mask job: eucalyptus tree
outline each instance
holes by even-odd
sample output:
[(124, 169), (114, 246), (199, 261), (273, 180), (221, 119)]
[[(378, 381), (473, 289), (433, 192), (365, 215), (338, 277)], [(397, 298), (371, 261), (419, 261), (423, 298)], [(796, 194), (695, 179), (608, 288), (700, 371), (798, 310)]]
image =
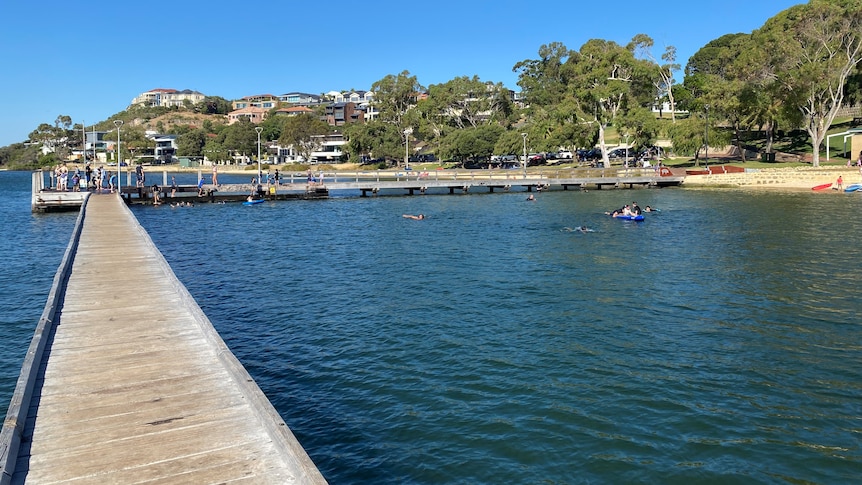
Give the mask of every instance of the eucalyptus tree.
[(647, 61), (636, 59), (633, 52), (639, 48), (641, 38), (637, 36), (626, 46), (621, 46), (611, 41), (593, 39), (584, 44), (579, 51), (571, 56), (567, 63), (570, 74), (568, 85), (570, 96), (577, 103), (577, 108), (585, 119), (591, 121), (598, 132), (598, 142), (601, 149), (604, 166), (609, 166), (608, 153), (605, 137), (607, 129), (612, 125), (621, 123), (630, 110), (640, 106), (650, 106), (654, 100), (652, 71)]
[[(132, 123), (124, 124), (120, 127), (120, 153), (117, 155), (120, 161), (132, 158), (132, 159), (149, 149), (155, 150), (155, 142), (146, 137), (145, 128), (140, 125), (136, 125)], [(107, 132), (104, 136), (105, 141), (117, 141), (118, 137), (118, 132), (116, 127)]]
[(400, 160), (404, 153), (402, 141), (402, 134), (394, 125), (381, 122), (375, 120), (367, 123), (355, 123), (345, 126), (343, 132), (347, 140), (345, 150), (353, 157), (358, 157), (364, 155), (374, 158), (386, 158)]
[(664, 51), (660, 57), (664, 63), (659, 63), (652, 53), (652, 48), (654, 44), (653, 39), (644, 34), (637, 34), (632, 42), (637, 46), (638, 54), (650, 61), (654, 66), (656, 74), (653, 80), (656, 91), (657, 99), (667, 98), (670, 107), (672, 123), (676, 122), (675, 111), (676, 113), (676, 106), (673, 89), (675, 82), (674, 73), (680, 70), (681, 66), (676, 62), (677, 52), (676, 47), (672, 46), (666, 46)]
[(477, 126), (460, 129), (452, 132), (444, 138), (441, 144), (441, 154), (446, 157), (450, 157), (459, 160), (489, 158), (493, 155), (495, 147), (501, 135), (504, 131), (504, 128), (497, 124), (485, 124)]
[(862, 0), (812, 0), (808, 3), (792, 7), (767, 20), (763, 27), (753, 34), (754, 38), (763, 45), (769, 54), (775, 81), (781, 88), (786, 103), (797, 108), (801, 114), (804, 126), (810, 137), (813, 150), (812, 166), (819, 166), (819, 155), (821, 144), (844, 101), (846, 82), (862, 61)]
[(204, 154), (204, 150), (207, 140), (207, 132), (201, 128), (199, 129), (194, 129), (178, 135), (177, 142), (177, 156), (201, 156)]
[[(539, 58), (526, 60), (516, 63), (512, 70), (519, 73), (518, 83), (522, 91), (522, 100), (526, 106), (525, 112), (526, 118), (519, 131), (527, 134), (532, 150), (554, 149), (561, 146), (572, 149), (589, 142), (594, 138), (595, 126), (585, 115), (585, 111), (578, 99), (574, 97), (570, 86), (571, 78), (571, 68), (568, 64), (571, 55), (575, 53), (558, 41), (539, 47)], [(520, 149), (514, 153), (521, 153)], [(513, 153), (508, 151), (499, 153)]]
[(311, 162), (311, 154), (320, 146), (321, 138), (330, 133), (330, 126), (319, 118), (311, 114), (300, 114), (300, 115), (288, 117), (282, 127), (282, 132), (278, 142), (284, 146), (292, 146), (297, 153), (302, 156), (307, 163)]
[(217, 139), (208, 139), (203, 148), (203, 154), (208, 160), (217, 162), (230, 160), (230, 151)]
[(483, 124), (490, 124), (500, 119), (500, 114), (504, 118), (511, 109), (511, 101), (507, 95), (508, 91), (501, 83), (482, 82), (478, 76), (469, 77), (462, 76), (438, 85), (429, 85), (428, 90), (428, 97), (422, 104), (424, 109), (440, 118), (440, 123), (449, 124), (457, 128), (476, 127)]
[(376, 121), (387, 124), (392, 125), (400, 135), (403, 144), (407, 143), (410, 132), (409, 128), (415, 128), (415, 124), (418, 119), (415, 114), (411, 116), (408, 111), (417, 104), (419, 95), (425, 89), (418, 82), (416, 76), (411, 75), (406, 69), (397, 75), (390, 74), (372, 84), (371, 91), (375, 94), (373, 103), (379, 113)]
[(256, 152), (258, 138), (255, 129), (256, 125), (251, 122), (247, 119), (240, 119), (240, 120), (228, 126), (222, 130), (218, 138), (223, 147), (231, 152), (245, 156), (249, 156)]
[(41, 144), (48, 152), (57, 153), (57, 158), (61, 159), (65, 158), (65, 153), (58, 152), (64, 152), (70, 141), (73, 136), (72, 128), (72, 119), (67, 115), (58, 115), (53, 125), (46, 123), (42, 123), (28, 135), (29, 141)]
[[(691, 112), (699, 114), (711, 122), (710, 130), (719, 123), (729, 124), (734, 130), (737, 148), (744, 163), (746, 150), (742, 143), (742, 131), (756, 123), (774, 126), (777, 113), (768, 109), (770, 96), (765, 84), (769, 84), (763, 68), (762, 48), (747, 34), (726, 34), (708, 43), (692, 56), (687, 64), (684, 85), (689, 88), (692, 96), (687, 104)], [(714, 144), (718, 143), (719, 137), (711, 139)], [(711, 116), (706, 116), (707, 110)], [(717, 134), (719, 130), (712, 130)]]

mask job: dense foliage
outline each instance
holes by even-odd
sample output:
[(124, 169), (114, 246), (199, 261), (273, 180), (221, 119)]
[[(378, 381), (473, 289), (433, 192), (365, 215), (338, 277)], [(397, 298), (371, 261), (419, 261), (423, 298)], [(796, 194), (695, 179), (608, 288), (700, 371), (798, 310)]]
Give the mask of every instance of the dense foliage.
[[(376, 119), (340, 127), (348, 141), (345, 150), (353, 157), (403, 161), (406, 149), (412, 154), (432, 152), (443, 158), (461, 161), (522, 152), (525, 133), (528, 151), (536, 152), (599, 146), (604, 163), (608, 162), (609, 145), (626, 142), (638, 148), (652, 145), (660, 138), (670, 139), (677, 154), (698, 156), (706, 147), (736, 143), (744, 158), (747, 131), (763, 133), (762, 147), (769, 153), (778, 130), (804, 129), (809, 134), (814, 166), (819, 164), (820, 147), (840, 108), (848, 102), (862, 102), (862, 0), (811, 0), (779, 13), (751, 34), (728, 34), (709, 42), (688, 60), (681, 85), (674, 81), (679, 67), (674, 46), (666, 46), (658, 57), (653, 52), (654, 42), (647, 34), (637, 34), (626, 46), (602, 39), (591, 39), (575, 50), (556, 41), (539, 47), (537, 58), (516, 62), (520, 100), (501, 84), (465, 76), (425, 88), (409, 71), (387, 75), (372, 85)], [(180, 156), (203, 156), (223, 160), (237, 154), (252, 155), (258, 142), (255, 127), (246, 121), (227, 126), (223, 116), (231, 110), (229, 100), (209, 96), (201, 103), (180, 108), (158, 108), (135, 106), (95, 125), (98, 130), (112, 131), (115, 118), (125, 121), (122, 131), (124, 156), (134, 156), (152, 144), (144, 135), (143, 127), (157, 119), (156, 128), (177, 134)], [(309, 154), (320, 136), (331, 131), (321, 121), (322, 112), (290, 118), (272, 113), (261, 125), (261, 140), (293, 146), (300, 154)], [(73, 125), (70, 116), (60, 115), (52, 124), (43, 123), (30, 134), (30, 141), (46, 148), (52, 158), (63, 159), (80, 139), (80, 125)], [(30, 149), (7, 147), (0, 152), (0, 164), (27, 161), (38, 163), (40, 156)], [(182, 109), (212, 117), (209, 121), (163, 124), (163, 116)], [(667, 101), (671, 120), (658, 120), (653, 109)], [(678, 109), (687, 116), (677, 120)], [(106, 138), (117, 137), (114, 130)]]

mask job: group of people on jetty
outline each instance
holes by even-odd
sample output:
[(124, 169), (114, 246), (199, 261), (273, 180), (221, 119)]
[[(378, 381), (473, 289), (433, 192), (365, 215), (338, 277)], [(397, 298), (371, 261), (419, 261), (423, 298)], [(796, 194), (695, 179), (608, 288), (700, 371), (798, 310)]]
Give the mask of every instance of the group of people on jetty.
[(50, 188), (59, 191), (71, 191), (75, 192), (84, 191), (102, 192), (104, 190), (113, 193), (117, 183), (117, 175), (101, 165), (94, 170), (88, 161), (83, 172), (77, 164), (72, 171), (65, 162), (53, 167), (50, 173)]

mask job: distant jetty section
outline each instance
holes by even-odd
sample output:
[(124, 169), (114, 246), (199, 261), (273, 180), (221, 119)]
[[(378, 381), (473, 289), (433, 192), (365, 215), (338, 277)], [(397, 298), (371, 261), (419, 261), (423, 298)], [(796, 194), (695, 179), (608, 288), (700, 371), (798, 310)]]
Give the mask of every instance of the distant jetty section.
[[(163, 172), (162, 183), (139, 187), (126, 183), (120, 190), (126, 204), (149, 204), (240, 202), (249, 198), (271, 200), (316, 199), (329, 197), (333, 192), (358, 192), (358, 196), (379, 195), (462, 194), (483, 192), (534, 191), (551, 190), (625, 188), (643, 187), (656, 188), (679, 186), (684, 182), (686, 175), (674, 172), (667, 168), (612, 168), (608, 169), (574, 168), (525, 172), (512, 170), (359, 171), (351, 172), (315, 172), (312, 177), (302, 173), (284, 174), (279, 184), (204, 184), (200, 187), (184, 185), (174, 188), (168, 185), (168, 171)], [(44, 172), (33, 172), (33, 212), (77, 209), (82, 204), (88, 192), (59, 192), (46, 186)]]

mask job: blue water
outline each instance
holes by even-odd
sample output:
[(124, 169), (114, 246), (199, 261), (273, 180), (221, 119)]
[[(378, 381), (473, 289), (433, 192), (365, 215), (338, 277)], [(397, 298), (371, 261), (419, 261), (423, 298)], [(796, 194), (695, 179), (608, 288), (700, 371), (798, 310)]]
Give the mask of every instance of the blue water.
[[(542, 193), (536, 202), (525, 202), (524, 193), (358, 198), (196, 206), (192, 208), (142, 207), (133, 211), (239, 359), (243, 361), (330, 483), (850, 483), (862, 473), (862, 354), (858, 284), (862, 198), (857, 195), (664, 189)], [(31, 292), (32, 308), (22, 308), (8, 332), (4, 353), (3, 393), (8, 396), (39, 313), (75, 216), (30, 216), (26, 198), (17, 228), (57, 223), (47, 234), (30, 232), (3, 247), (20, 261), (37, 254), (32, 278), (3, 277), (3, 295)], [(633, 200), (663, 209), (639, 223), (615, 220), (601, 214)], [(18, 192), (10, 187), (16, 174), (0, 173), (4, 199)], [(425, 221), (403, 219), (401, 213), (426, 213)], [(564, 229), (584, 224), (596, 231), (585, 234)], [(0, 207), (11, 218), (9, 200)]]

